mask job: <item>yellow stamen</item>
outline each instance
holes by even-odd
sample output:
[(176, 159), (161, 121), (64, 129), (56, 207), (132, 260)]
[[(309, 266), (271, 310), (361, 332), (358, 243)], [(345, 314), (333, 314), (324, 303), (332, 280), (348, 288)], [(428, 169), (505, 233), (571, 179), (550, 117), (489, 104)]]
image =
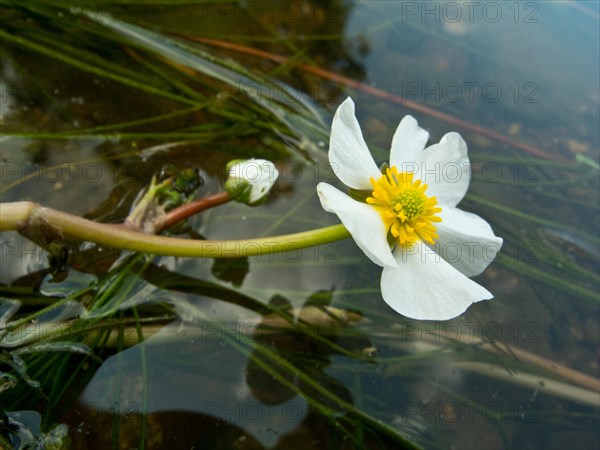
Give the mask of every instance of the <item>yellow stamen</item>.
[(411, 244), (420, 239), (430, 244), (434, 243), (439, 237), (433, 224), (442, 220), (437, 214), (442, 210), (437, 204), (437, 199), (433, 197), (428, 197), (424, 194), (428, 186), (419, 180), (413, 181), (414, 174), (410, 172), (399, 173), (396, 167), (387, 168), (384, 175), (378, 180), (370, 179), (373, 189), (371, 196), (367, 198), (366, 202), (372, 205), (379, 211), (388, 231), (400, 245)]

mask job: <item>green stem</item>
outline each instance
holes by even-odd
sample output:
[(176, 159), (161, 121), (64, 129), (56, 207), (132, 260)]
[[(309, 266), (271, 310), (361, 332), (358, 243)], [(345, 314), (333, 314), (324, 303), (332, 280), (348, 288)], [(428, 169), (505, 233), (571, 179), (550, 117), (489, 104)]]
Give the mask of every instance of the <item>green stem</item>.
[[(0, 30), (0, 36), (10, 42), (58, 60), (87, 72), (91, 72), (95, 75), (109, 79), (137, 89), (143, 90), (152, 94), (158, 95), (190, 105), (197, 106), (197, 101), (186, 98), (147, 84), (140, 80), (136, 80), (87, 63), (80, 59), (69, 56), (65, 53), (45, 46), (19, 36)], [(103, 61), (104, 65), (106, 65), (106, 61)]]
[(23, 231), (28, 228), (35, 228), (41, 226), (50, 226), (56, 229), (61, 235), (101, 245), (143, 253), (184, 257), (225, 258), (236, 258), (291, 251), (329, 243), (348, 238), (350, 234), (342, 224), (299, 233), (263, 238), (239, 240), (195, 240), (151, 235), (129, 229), (122, 225), (99, 223), (49, 208), (43, 207), (33, 202), (17, 202), (15, 203), (0, 203), (0, 231)]

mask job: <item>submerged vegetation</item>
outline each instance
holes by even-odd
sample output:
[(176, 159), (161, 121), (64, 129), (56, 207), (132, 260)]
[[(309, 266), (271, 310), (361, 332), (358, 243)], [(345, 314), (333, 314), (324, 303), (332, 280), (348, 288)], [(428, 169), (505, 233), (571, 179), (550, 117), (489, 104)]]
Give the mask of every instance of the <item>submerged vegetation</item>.
[[(483, 442), (487, 448), (544, 447), (576, 430), (584, 442), (595, 442), (600, 389), (597, 376), (599, 254), (598, 157), (588, 150), (599, 147), (593, 114), (576, 129), (550, 131), (543, 121), (556, 98), (586, 105), (591, 99), (563, 88), (536, 109), (535, 120), (510, 107), (486, 117), (472, 105), (463, 108), (447, 103), (430, 107), (395, 95), (390, 83), (368, 84), (361, 60), (370, 51), (365, 35), (393, 32), (394, 21), (378, 22), (350, 40), (342, 34), (353, 4), (301, 2), (311, 27), (300, 36), (283, 10), (249, 13), (243, 4), (207, 5), (184, 2), (105, 2), (99, 10), (69, 2), (0, 2), (2, 99), (2, 202), (32, 201), (94, 222), (122, 224), (156, 175), (168, 170), (197, 173), (192, 190), (202, 199), (223, 190), (229, 160), (260, 157), (275, 162), (281, 175), (265, 205), (256, 208), (234, 203), (213, 207), (167, 229), (166, 235), (196, 240), (255, 239), (327, 227), (337, 222), (320, 208), (315, 189), (319, 181), (336, 182), (326, 156), (332, 110), (349, 94), (363, 98), (369, 120), (364, 133), (381, 162), (399, 115), (420, 114), (435, 140), (458, 126), (469, 146), (473, 176), (472, 189), (461, 205), (487, 219), (505, 244), (481, 282), (497, 296), (494, 305), (482, 304), (461, 319), (442, 323), (419, 322), (394, 316), (381, 301), (378, 271), (349, 243), (328, 244), (286, 253), (223, 260), (155, 256), (72, 240), (43, 228), (25, 236), (3, 231), (0, 295), (0, 448), (20, 440), (40, 448), (85, 448), (93, 441), (100, 448), (188, 448), (201, 442), (201, 448), (288, 448), (299, 440), (319, 443), (319, 448), (437, 448)], [(419, 23), (405, 32), (425, 40), (428, 31)], [(445, 44), (461, 49), (460, 37), (450, 34)], [(480, 57), (477, 48), (464, 52)], [(382, 15), (375, 5), (369, 14)]]

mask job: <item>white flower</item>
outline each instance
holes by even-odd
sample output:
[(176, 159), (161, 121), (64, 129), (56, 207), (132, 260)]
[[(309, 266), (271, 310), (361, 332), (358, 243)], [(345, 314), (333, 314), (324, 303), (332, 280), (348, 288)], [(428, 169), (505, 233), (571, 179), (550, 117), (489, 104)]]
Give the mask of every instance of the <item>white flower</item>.
[(411, 116), (403, 117), (393, 137), (388, 168), (382, 173), (375, 163), (366, 145), (354, 112), (354, 102), (349, 98), (339, 106), (333, 120), (330, 141), (329, 160), (339, 179), (352, 189), (349, 196), (329, 184), (319, 183), (317, 189), (323, 208), (337, 215), (358, 245), (372, 261), (383, 267), (381, 286), (383, 299), (397, 312), (411, 318), (423, 320), (447, 320), (462, 314), (472, 303), (493, 298), (492, 293), (466, 277), (480, 274), (495, 257), (502, 244), (502, 239), (496, 236), (487, 222), (478, 216), (461, 210), (456, 207), (467, 191), (470, 180), (470, 170), (466, 144), (459, 134), (452, 132), (445, 135), (438, 144), (425, 148), (428, 135)]
[(248, 160), (238, 160), (230, 161), (227, 166), (228, 174), (228, 178), (225, 184), (225, 189), (235, 200), (252, 206), (261, 203), (266, 197), (278, 177), (279, 173), (272, 162), (264, 159), (252, 159)]

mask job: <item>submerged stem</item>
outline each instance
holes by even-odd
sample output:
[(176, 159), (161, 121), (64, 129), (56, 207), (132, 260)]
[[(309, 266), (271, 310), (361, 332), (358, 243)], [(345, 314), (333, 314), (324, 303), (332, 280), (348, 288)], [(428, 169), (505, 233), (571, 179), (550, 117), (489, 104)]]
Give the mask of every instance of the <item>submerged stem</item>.
[(44, 207), (34, 202), (17, 202), (15, 203), (0, 203), (0, 231), (23, 231), (42, 226), (49, 226), (56, 229), (61, 235), (115, 248), (150, 254), (186, 257), (224, 258), (236, 258), (291, 251), (337, 241), (350, 237), (348, 230), (341, 224), (293, 234), (254, 239), (234, 240), (195, 240), (151, 235), (129, 229), (121, 225), (99, 223), (53, 209)]

